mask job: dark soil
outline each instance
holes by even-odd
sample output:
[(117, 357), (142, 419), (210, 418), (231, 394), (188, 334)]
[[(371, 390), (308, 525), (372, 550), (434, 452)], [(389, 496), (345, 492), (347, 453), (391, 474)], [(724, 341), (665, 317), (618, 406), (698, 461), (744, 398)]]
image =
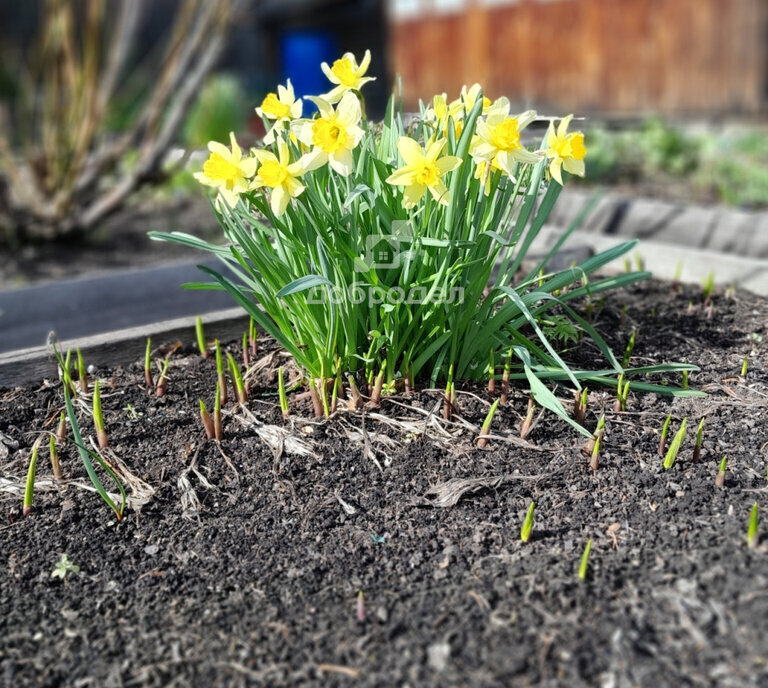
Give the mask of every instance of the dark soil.
[[(159, 400), (145, 392), (141, 367), (99, 371), (105, 385), (113, 385), (103, 402), (113, 454), (155, 491), (141, 508), (129, 508), (121, 523), (90, 490), (71, 441), (60, 451), (69, 482), (52, 484), (46, 451), (41, 452), (34, 514), (22, 519), (20, 509), (31, 444), (63, 404), (59, 384), (0, 392), (0, 684), (6, 686), (602, 686), (768, 686), (768, 547), (746, 545), (747, 518), (757, 500), (766, 533), (768, 437), (768, 301), (743, 292), (717, 296), (709, 320), (694, 289), (674, 294), (666, 284), (651, 282), (609, 296), (596, 321), (619, 353), (634, 326), (639, 329), (633, 364), (689, 359), (702, 367), (689, 383), (709, 396), (685, 399), (631, 394), (628, 412), (614, 413), (611, 391), (590, 390), (588, 428), (605, 412), (607, 428), (599, 471), (592, 473), (582, 452), (583, 438), (548, 412), (539, 419), (528, 443), (516, 439), (528, 396), (521, 386), (493, 423), (496, 436), (486, 452), (473, 447), (474, 430), (423, 415), (440, 403), (437, 391), (389, 397), (378, 410), (339, 413), (328, 421), (309, 420), (306, 400), (284, 426), (276, 405), (274, 375), (280, 352), (262, 342), (263, 367), (253, 378), (250, 427), (230, 400), (222, 445), (203, 440), (196, 401), (213, 397), (214, 363), (186, 351), (173, 355), (168, 395)], [(673, 433), (686, 416), (690, 430), (677, 464), (665, 472), (658, 451), (660, 427), (671, 412)], [(488, 393), (475, 384), (460, 391), (458, 401), (466, 422), (478, 427), (488, 407)], [(520, 542), (522, 519), (531, 500), (537, 504), (532, 541)], [(700, 418), (706, 418), (702, 459), (692, 463), (693, 436)], [(51, 576), (62, 553), (81, 569), (63, 579)], [(587, 539), (594, 540), (587, 579), (576, 576)], [(728, 476), (724, 490), (713, 484), (721, 456), (728, 455)], [(597, 350), (585, 343), (577, 356), (599, 366)], [(451, 507), (439, 503), (463, 487), (467, 489)], [(298, 439), (312, 449), (313, 456), (296, 455)], [(742, 358), (751, 360), (746, 380), (739, 378)], [(275, 425), (289, 432), (270, 440)], [(358, 590), (364, 592), (364, 611), (357, 608)]]

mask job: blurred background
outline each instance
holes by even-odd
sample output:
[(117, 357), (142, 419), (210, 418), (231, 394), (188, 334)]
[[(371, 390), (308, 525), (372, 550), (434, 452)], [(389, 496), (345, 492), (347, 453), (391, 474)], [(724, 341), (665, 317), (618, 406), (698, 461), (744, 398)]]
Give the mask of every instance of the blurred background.
[(653, 198), (674, 203), (722, 207), (763, 216), (768, 202), (768, 8), (766, 0), (307, 0), (0, 0), (0, 290), (123, 268), (137, 268), (168, 260), (195, 259), (177, 247), (147, 241), (147, 230), (181, 230), (209, 237), (218, 233), (204, 190), (192, 179), (208, 140), (225, 140), (233, 130), (243, 145), (256, 145), (264, 129), (254, 111), (268, 92), (290, 77), (299, 96), (325, 92), (330, 88), (319, 66), (351, 51), (360, 59), (367, 48), (373, 56), (369, 74), (378, 78), (364, 88), (368, 116), (378, 119), (393, 88), (401, 86), (406, 110), (417, 111), (420, 100), (442, 92), (455, 99), (464, 84), (480, 83), (489, 97), (507, 96), (519, 110), (533, 106), (543, 115), (577, 114), (586, 133), (587, 177), (572, 188), (603, 187), (623, 198)]

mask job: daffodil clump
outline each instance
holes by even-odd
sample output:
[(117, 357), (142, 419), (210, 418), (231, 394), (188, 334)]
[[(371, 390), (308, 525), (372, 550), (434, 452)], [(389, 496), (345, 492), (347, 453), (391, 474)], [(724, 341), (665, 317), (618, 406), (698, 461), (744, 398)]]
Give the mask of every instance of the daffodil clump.
[[(367, 51), (361, 62), (349, 53), (322, 69), (331, 84), (328, 93), (297, 99), (290, 81), (267, 96), (256, 110), (268, 128), (261, 147), (243, 153), (232, 135), (229, 147), (215, 141), (197, 179), (217, 193), (214, 208), (225, 234), (226, 246), (210, 244), (183, 233), (155, 234), (154, 238), (185, 243), (214, 253), (228, 265), (235, 278), (204, 268), (214, 282), (189, 286), (225, 289), (292, 355), (314, 389), (327, 389), (317, 382), (357, 371), (369, 381), (384, 375), (389, 391), (405, 380), (436, 384), (453, 371), (453, 379), (478, 379), (488, 375), (488, 359), (510, 362), (508, 379), (527, 379), (539, 404), (564, 416), (561, 405), (542, 381), (567, 381), (579, 390), (585, 380), (613, 385), (621, 374), (638, 377), (649, 370), (623, 368), (591, 325), (570, 308), (567, 302), (645, 278), (645, 271), (593, 279), (589, 275), (634, 247), (630, 241), (566, 270), (547, 272), (547, 264), (566, 236), (534, 266), (525, 260), (529, 248), (543, 226), (569, 174), (583, 175), (586, 150), (583, 133), (569, 130), (573, 116), (546, 120), (532, 110), (516, 114), (507, 98), (488, 99), (478, 84), (463, 89), (456, 100), (437, 94), (422, 108), (415, 122), (406, 127), (398, 98), (391, 97), (383, 123), (367, 121), (361, 89), (374, 78), (367, 75), (371, 57)], [(607, 360), (604, 369), (593, 371), (572, 370), (538, 324), (553, 308), (594, 339)], [(536, 144), (525, 129), (535, 122), (543, 123), (543, 139)], [(669, 393), (674, 388), (633, 380), (633, 390), (652, 389)], [(658, 365), (651, 373), (678, 369)], [(317, 111), (309, 117), (307, 100)]]

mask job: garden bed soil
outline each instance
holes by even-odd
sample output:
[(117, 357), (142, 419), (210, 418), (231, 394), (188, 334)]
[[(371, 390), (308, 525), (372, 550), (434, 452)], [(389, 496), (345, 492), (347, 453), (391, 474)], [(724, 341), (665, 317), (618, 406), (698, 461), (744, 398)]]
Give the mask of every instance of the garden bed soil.
[[(489, 451), (472, 444), (490, 397), (480, 384), (465, 385), (457, 397), (464, 421), (442, 422), (438, 390), (386, 398), (379, 409), (339, 413), (327, 421), (314, 421), (307, 401), (294, 403), (292, 419), (283, 425), (275, 397), (275, 367), (285, 360), (270, 342), (261, 342), (262, 367), (253, 379), (250, 428), (230, 400), (221, 445), (204, 440), (197, 414), (197, 398), (213, 399), (214, 362), (195, 355), (191, 346), (173, 355), (168, 395), (158, 400), (144, 389), (142, 365), (98, 371), (108, 392), (103, 400), (112, 452), (136, 476), (146, 502), (119, 522), (87, 485), (71, 441), (60, 451), (67, 482), (52, 483), (45, 450), (40, 455), (34, 513), (21, 517), (22, 493), (32, 442), (62, 408), (61, 385), (48, 383), (0, 392), (0, 684), (11, 686), (595, 686), (623, 688), (633, 686), (768, 686), (768, 492), (765, 485), (768, 456), (768, 301), (744, 292), (717, 294), (710, 318), (702, 308), (700, 290), (652, 281), (610, 294), (595, 321), (618, 353), (635, 327), (638, 332), (632, 363), (688, 360), (702, 367), (690, 380), (707, 398), (673, 398), (631, 393), (627, 412), (614, 412), (611, 390), (590, 389), (587, 425), (591, 430), (604, 411), (606, 431), (599, 470), (593, 474), (581, 450), (585, 439), (548, 412), (538, 420), (527, 443), (517, 439), (528, 392), (520, 385), (495, 419)], [(660, 427), (671, 412), (673, 433), (686, 416), (690, 430), (676, 465), (664, 472), (658, 451)], [(754, 501), (761, 507), (763, 545), (746, 547), (747, 520)], [(532, 541), (522, 544), (519, 530), (530, 501), (537, 503)], [(573, 355), (589, 366), (604, 367), (596, 348), (586, 342)], [(51, 575), (62, 553), (81, 570), (62, 579)], [(696, 424), (706, 417), (702, 458), (691, 461)], [(590, 537), (594, 541), (586, 581), (577, 577), (582, 550)], [(728, 455), (728, 476), (723, 490), (713, 484), (721, 456)], [(743, 356), (750, 355), (746, 380), (739, 377)], [(300, 441), (312, 452), (302, 457)]]

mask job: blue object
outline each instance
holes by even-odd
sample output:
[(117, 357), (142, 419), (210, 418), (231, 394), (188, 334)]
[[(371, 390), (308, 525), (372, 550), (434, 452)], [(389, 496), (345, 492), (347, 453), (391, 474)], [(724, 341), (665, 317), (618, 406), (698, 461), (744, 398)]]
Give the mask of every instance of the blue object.
[[(318, 31), (291, 31), (283, 34), (281, 41), (281, 54), (283, 70), (283, 82), (290, 77), (297, 98), (309, 95), (318, 95), (328, 92), (333, 86), (323, 73), (320, 67), (321, 62), (326, 61), (329, 65), (338, 58), (335, 38), (331, 33)], [(305, 101), (304, 112), (313, 111), (314, 107), (311, 102)]]

